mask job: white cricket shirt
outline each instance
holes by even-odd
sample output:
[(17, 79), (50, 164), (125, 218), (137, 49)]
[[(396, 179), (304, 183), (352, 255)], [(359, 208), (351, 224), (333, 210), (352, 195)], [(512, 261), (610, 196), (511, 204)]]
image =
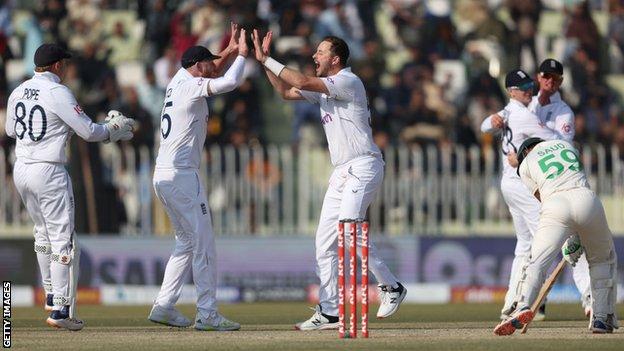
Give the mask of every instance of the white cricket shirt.
[(70, 89), (60, 83), (60, 78), (52, 72), (35, 73), (33, 77), (19, 85), (9, 96), (7, 108), (7, 119), (5, 127), (7, 135), (16, 139), (16, 146), (15, 151), (17, 159), (25, 163), (45, 162), (58, 163), (65, 163), (67, 159), (65, 150), (67, 142), (74, 131), (83, 139), (94, 142), (108, 139), (109, 135), (107, 128), (103, 125), (94, 123), (82, 110)]
[(589, 188), (589, 184), (587, 180), (581, 164), (578, 150), (573, 147), (571, 143), (563, 140), (551, 140), (537, 144), (529, 153), (520, 166), (519, 172), (522, 181), (533, 194), (538, 190), (543, 203), (543, 201), (556, 192), (579, 188)]
[[(538, 117), (520, 102), (514, 99), (510, 99), (509, 103), (505, 106), (504, 110), (499, 113), (505, 121), (505, 126), (502, 131), (501, 149), (502, 153), (503, 171), (503, 176), (517, 178), (516, 168), (510, 165), (507, 156), (509, 152), (517, 153), (518, 149), (524, 140), (530, 137), (539, 137), (543, 139), (548, 140), (555, 138), (554, 132), (545, 126), (540, 124)], [(495, 130), (491, 125), (491, 116), (483, 121), (481, 127), (482, 132), (491, 132)]]
[(321, 78), (328, 90), (329, 94), (301, 90), (301, 95), (310, 102), (320, 105), (321, 116), (320, 120), (326, 134), (332, 165), (339, 166), (359, 157), (368, 156), (381, 157), (381, 152), (373, 140), (370, 122), (370, 114), (366, 92), (362, 82), (348, 67), (341, 70), (335, 75)]
[(161, 119), (160, 145), (156, 162), (156, 168), (172, 169), (177, 168), (189, 168), (198, 169), (200, 165), (200, 156), (206, 137), (207, 122), (209, 114), (207, 99), (207, 85), (210, 79), (192, 76), (186, 69), (180, 68), (167, 87)]
[(569, 106), (562, 100), (559, 92), (557, 92), (550, 97), (550, 103), (544, 106), (540, 105), (538, 98), (539, 94), (533, 97), (531, 102), (528, 107), (530, 111), (537, 115), (541, 124), (551, 129), (556, 133), (555, 138), (572, 142), (575, 134), (575, 127), (574, 114)]

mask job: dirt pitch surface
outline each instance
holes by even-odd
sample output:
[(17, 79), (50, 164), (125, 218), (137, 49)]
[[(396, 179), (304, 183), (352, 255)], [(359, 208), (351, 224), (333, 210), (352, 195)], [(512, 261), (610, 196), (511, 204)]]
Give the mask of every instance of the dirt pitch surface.
[[(172, 350), (307, 350), (334, 350), (343, 349), (366, 350), (612, 350), (624, 350), (624, 328), (611, 335), (593, 335), (588, 330), (579, 305), (552, 304), (548, 306), (548, 321), (532, 323), (526, 335), (515, 334), (508, 337), (493, 336), (492, 329), (496, 326), (499, 306), (488, 304), (404, 305), (396, 315), (386, 320), (378, 320), (370, 315), (370, 339), (338, 339), (336, 331), (301, 332), (293, 330), (294, 323), (309, 318), (313, 312), (307, 309), (308, 305), (303, 303), (257, 303), (250, 304), (223, 305), (220, 309), (225, 316), (242, 324), (242, 330), (234, 332), (201, 332), (190, 328), (182, 329), (156, 325), (146, 320), (150, 306), (115, 307), (95, 306), (80, 306), (79, 314), (85, 321), (85, 328), (79, 332), (52, 329), (46, 326), (44, 321), (46, 316), (42, 309), (28, 308), (13, 308), (13, 348), (20, 350)], [(189, 317), (195, 316), (193, 306), (180, 306), (181, 311)], [(624, 314), (624, 306), (619, 306), (620, 315)]]

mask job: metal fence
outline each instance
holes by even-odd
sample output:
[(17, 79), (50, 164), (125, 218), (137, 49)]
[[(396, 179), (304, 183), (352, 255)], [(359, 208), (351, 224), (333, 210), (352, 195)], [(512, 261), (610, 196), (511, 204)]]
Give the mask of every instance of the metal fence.
[[(386, 165), (384, 183), (369, 211), (371, 230), (387, 235), (452, 235), (513, 233), (509, 214), (499, 190), (500, 160), (496, 151), (475, 146), (470, 148), (454, 145), (441, 146), (415, 147), (401, 146), (384, 150)], [(208, 194), (215, 232), (219, 235), (314, 235), (328, 179), (332, 170), (326, 148), (301, 148), (296, 152), (289, 146), (270, 145), (236, 148), (230, 146), (209, 148), (203, 155), (201, 170)], [(116, 189), (121, 189), (127, 222), (119, 231), (128, 235), (171, 234), (171, 229), (166, 214), (153, 194), (151, 179), (153, 168), (153, 158), (147, 148), (136, 150), (130, 147), (121, 148), (117, 145), (102, 145), (100, 149), (103, 171)], [(592, 187), (600, 195), (606, 210), (610, 226), (615, 233), (624, 233), (624, 164), (617, 147), (592, 146), (586, 145), (582, 150), (582, 158)], [(14, 188), (4, 150), (0, 151), (0, 233), (31, 233), (30, 221)], [(111, 211), (115, 209), (100, 209), (96, 200), (88, 196), (85, 205), (90, 217), (102, 210)], [(81, 184), (93, 193), (98, 191), (92, 184)], [(88, 231), (97, 232), (97, 223), (90, 222)], [(82, 177), (87, 183), (90, 177)]]

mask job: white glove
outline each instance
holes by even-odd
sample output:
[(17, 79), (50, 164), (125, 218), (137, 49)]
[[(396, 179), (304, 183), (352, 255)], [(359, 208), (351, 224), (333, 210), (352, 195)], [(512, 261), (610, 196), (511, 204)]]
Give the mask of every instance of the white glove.
[(572, 235), (565, 241), (561, 249), (562, 251), (563, 258), (574, 267), (578, 261), (584, 250), (581, 244), (580, 239), (578, 235)]
[(126, 117), (118, 111), (114, 110), (110, 110), (105, 120), (105, 125), (109, 132), (109, 139), (105, 141), (105, 143), (112, 142), (116, 142), (120, 140), (126, 141), (132, 139), (133, 135), (133, 127), (135, 124), (134, 120)]

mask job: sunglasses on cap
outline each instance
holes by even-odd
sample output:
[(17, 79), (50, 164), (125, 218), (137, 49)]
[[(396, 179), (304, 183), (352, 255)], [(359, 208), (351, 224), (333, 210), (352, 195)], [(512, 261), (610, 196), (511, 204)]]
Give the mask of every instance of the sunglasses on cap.
[(523, 91), (527, 91), (533, 89), (534, 87), (534, 82), (530, 81), (532, 82), (527, 82), (518, 86), (509, 87), (512, 89), (515, 89)]
[(556, 81), (561, 79), (563, 77), (559, 75), (554, 73), (549, 73), (541, 72), (540, 75), (542, 78), (547, 79), (552, 79)]

